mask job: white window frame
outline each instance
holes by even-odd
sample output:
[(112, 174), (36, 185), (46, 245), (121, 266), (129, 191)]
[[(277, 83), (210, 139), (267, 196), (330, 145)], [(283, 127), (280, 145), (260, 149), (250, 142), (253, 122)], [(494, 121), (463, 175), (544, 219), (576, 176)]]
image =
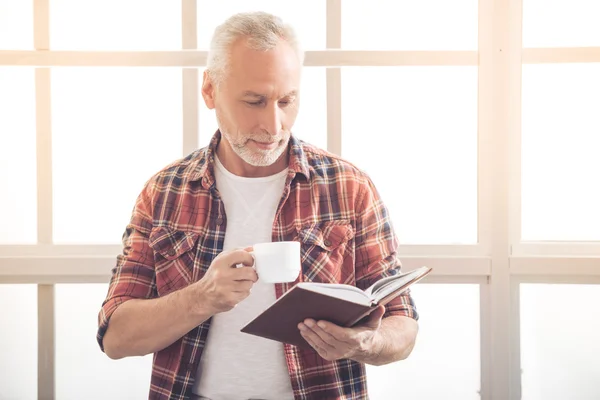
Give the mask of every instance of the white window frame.
[[(546, 63), (600, 62), (600, 47), (574, 48), (522, 48), (522, 0), (479, 0), (479, 51), (357, 51), (341, 50), (341, 0), (327, 0), (327, 50), (307, 51), (305, 65), (326, 67), (328, 150), (340, 154), (343, 137), (341, 125), (341, 66), (478, 66), (479, 78), (478, 103), (478, 245), (407, 245), (400, 248), (404, 266), (409, 269), (423, 265), (433, 266), (435, 272), (425, 280), (430, 283), (475, 283), (481, 285), (481, 399), (520, 399), (520, 378), (519, 284), (525, 282), (600, 283), (600, 242), (574, 243), (556, 242), (522, 243), (520, 237), (521, 166), (520, 162), (521, 64)], [(0, 65), (35, 67), (37, 134), (37, 163), (38, 244), (17, 246), (0, 245), (0, 283), (38, 283), (38, 398), (54, 398), (55, 387), (54, 370), (54, 285), (61, 283), (107, 283), (120, 245), (52, 245), (52, 153), (50, 68), (66, 66), (158, 66), (183, 68), (183, 155), (198, 148), (199, 69), (206, 64), (207, 52), (197, 50), (196, 25), (196, 0), (182, 0), (182, 51), (49, 51), (49, 0), (34, 0), (34, 51), (0, 51)]]

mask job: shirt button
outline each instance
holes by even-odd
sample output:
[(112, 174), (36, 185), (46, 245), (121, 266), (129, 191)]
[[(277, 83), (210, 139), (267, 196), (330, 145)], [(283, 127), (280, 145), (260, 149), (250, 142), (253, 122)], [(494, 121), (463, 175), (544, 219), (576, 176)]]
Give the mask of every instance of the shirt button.
[(174, 256), (176, 253), (177, 252), (173, 249), (170, 249), (167, 254), (170, 256)]
[(328, 247), (331, 246), (331, 241), (327, 240), (324, 240), (324, 245)]
[(223, 225), (224, 219), (222, 217), (218, 217), (217, 222), (216, 220), (217, 225)]

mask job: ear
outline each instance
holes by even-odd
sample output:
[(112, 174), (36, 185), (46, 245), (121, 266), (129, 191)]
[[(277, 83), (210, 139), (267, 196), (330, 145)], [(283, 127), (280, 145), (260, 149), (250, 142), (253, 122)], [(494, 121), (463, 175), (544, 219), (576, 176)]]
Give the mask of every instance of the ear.
[(206, 105), (210, 109), (215, 109), (215, 96), (216, 86), (213, 82), (208, 73), (208, 70), (205, 70), (203, 74), (202, 95)]

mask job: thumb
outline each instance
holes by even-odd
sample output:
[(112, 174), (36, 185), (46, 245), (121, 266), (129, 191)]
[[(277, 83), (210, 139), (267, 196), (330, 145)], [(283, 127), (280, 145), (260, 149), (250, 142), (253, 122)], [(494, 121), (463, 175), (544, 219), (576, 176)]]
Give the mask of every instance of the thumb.
[(385, 306), (381, 305), (380, 305), (370, 314), (368, 319), (367, 320), (364, 324), (364, 326), (373, 329), (378, 329), (381, 323), (381, 320), (385, 312)]

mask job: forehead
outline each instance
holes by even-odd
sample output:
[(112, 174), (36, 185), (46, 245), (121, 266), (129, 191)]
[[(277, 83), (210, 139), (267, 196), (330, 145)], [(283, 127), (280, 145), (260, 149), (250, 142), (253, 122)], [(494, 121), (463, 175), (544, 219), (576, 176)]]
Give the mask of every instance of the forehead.
[(291, 45), (282, 40), (273, 48), (267, 51), (255, 50), (248, 46), (247, 40), (241, 40), (233, 44), (230, 54), (229, 66), (226, 80), (231, 82), (238, 91), (251, 91), (261, 93), (287, 93), (298, 89), (301, 73), (302, 65), (296, 52)]

